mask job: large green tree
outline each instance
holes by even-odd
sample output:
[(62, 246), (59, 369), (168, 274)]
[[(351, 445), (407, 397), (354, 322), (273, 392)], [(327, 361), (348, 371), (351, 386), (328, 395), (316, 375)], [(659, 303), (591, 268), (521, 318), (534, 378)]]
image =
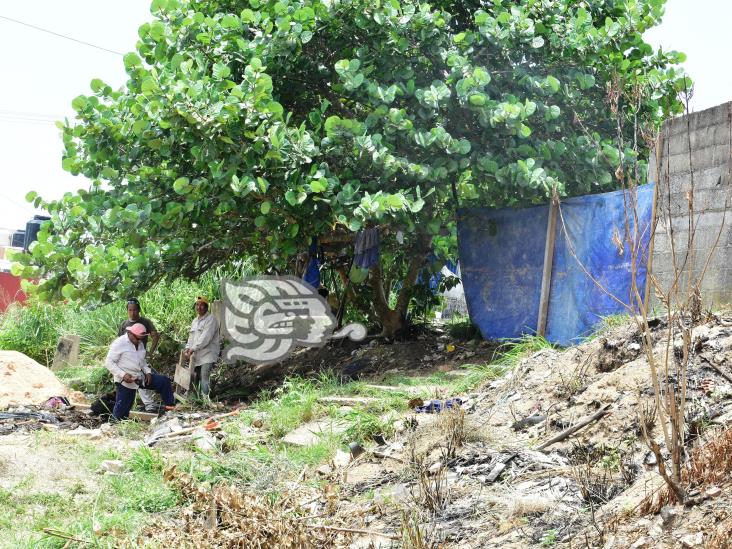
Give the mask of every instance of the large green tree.
[[(15, 271), (41, 281), (35, 290), (41, 298), (63, 297), (101, 301), (144, 288), (165, 277), (194, 276), (214, 266), (254, 255), (267, 265), (283, 265), (312, 238), (346, 240), (364, 226), (380, 226), (384, 261), (371, 269), (372, 304), (387, 334), (400, 328), (413, 285), (429, 253), (441, 259), (455, 253), (455, 206), (472, 204), (507, 206), (544, 202), (555, 187), (561, 196), (598, 192), (618, 186), (614, 174), (620, 163), (633, 160), (616, 128), (653, 127), (680, 108), (675, 93), (689, 83), (676, 64), (684, 59), (676, 52), (655, 51), (641, 39), (644, 31), (660, 21), (665, 0), (522, 0), (518, 1), (320, 0), (155, 0), (152, 4), (153, 21), (140, 26), (137, 51), (123, 57), (129, 80), (121, 91), (93, 79), (90, 93), (72, 100), (78, 117), (61, 125), (65, 147), (63, 168), (92, 180), (90, 188), (49, 203), (31, 193), (28, 199), (48, 209), (52, 216), (29, 255), (20, 258)], [(388, 308), (389, 291), (396, 279), (401, 281), (396, 308)], [(607, 96), (619, 94), (636, 98), (617, 107)]]

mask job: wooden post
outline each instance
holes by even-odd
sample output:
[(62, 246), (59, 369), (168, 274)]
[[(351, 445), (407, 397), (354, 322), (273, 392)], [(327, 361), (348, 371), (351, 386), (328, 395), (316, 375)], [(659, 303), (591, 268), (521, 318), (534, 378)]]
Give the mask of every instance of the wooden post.
[(544, 336), (546, 331), (551, 282), (551, 277), (555, 244), (557, 215), (558, 211), (558, 200), (554, 196), (550, 204), (547, 227), (541, 290), (538, 316), (537, 327), (537, 335)]

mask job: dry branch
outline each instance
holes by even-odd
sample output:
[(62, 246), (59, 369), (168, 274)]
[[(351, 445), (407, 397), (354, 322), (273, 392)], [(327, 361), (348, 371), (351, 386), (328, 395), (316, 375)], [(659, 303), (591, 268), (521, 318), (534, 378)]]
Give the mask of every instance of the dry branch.
[(567, 438), (576, 432), (604, 416), (609, 410), (612, 404), (607, 404), (591, 415), (584, 418), (574, 425), (566, 429), (548, 441), (537, 447), (537, 450), (543, 450), (548, 447)]

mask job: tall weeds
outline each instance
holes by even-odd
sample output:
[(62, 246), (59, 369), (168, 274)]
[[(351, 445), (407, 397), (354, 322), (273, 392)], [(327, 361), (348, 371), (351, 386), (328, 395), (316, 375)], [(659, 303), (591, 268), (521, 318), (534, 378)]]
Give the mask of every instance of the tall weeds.
[[(51, 365), (59, 336), (73, 334), (80, 336), (80, 356), (83, 364), (92, 364), (103, 359), (110, 343), (117, 334), (120, 323), (127, 318), (125, 301), (121, 300), (91, 309), (72, 303), (41, 303), (32, 301), (24, 305), (13, 304), (0, 318), (0, 349), (20, 351), (43, 364)], [(211, 299), (219, 298), (219, 281), (224, 276), (245, 276), (249, 274), (248, 267), (242, 267), (235, 273), (220, 270), (210, 271), (194, 282), (180, 279), (159, 283), (138, 297), (141, 302), (142, 314), (152, 320), (161, 335), (159, 351), (163, 361), (172, 361), (186, 340), (191, 322), (194, 317), (193, 302), (198, 295), (205, 295)]]

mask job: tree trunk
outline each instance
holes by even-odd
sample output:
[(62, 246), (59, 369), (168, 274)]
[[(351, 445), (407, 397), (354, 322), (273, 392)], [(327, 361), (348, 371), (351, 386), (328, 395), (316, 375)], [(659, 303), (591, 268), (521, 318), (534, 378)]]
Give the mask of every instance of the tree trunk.
[(411, 289), (415, 284), (421, 268), (424, 264), (427, 252), (430, 248), (432, 237), (427, 235), (421, 235), (414, 247), (409, 250), (409, 266), (397, 299), (396, 307), (392, 310), (389, 306), (388, 290), (385, 286), (380, 263), (372, 266), (370, 270), (370, 282), (373, 292), (374, 308), (382, 327), (381, 336), (390, 338), (396, 336), (405, 326), (406, 315), (411, 295)]

